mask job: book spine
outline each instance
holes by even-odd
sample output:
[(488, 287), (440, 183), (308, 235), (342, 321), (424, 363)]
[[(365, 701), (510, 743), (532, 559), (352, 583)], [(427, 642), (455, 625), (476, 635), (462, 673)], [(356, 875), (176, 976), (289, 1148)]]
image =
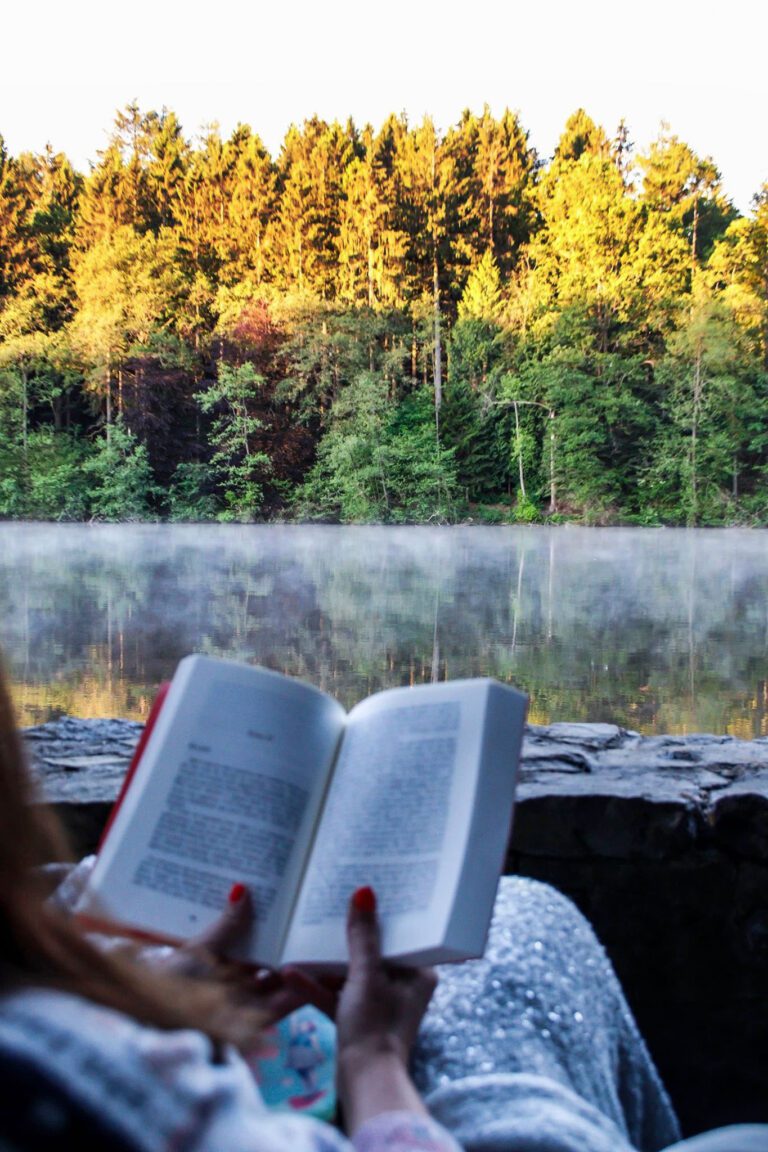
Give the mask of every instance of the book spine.
[(159, 716), (170, 686), (170, 682), (164, 682), (160, 687), (154, 701), (148, 718), (133, 754), (131, 761), (123, 781), (117, 798), (111, 810), (98, 844), (97, 853), (103, 846), (141, 760), (151, 733)]

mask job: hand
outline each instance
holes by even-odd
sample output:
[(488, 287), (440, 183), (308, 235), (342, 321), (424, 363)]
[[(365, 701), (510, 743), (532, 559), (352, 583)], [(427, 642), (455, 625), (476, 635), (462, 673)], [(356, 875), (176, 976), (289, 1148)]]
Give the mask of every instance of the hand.
[(350, 903), (347, 928), (349, 951), (349, 971), (337, 1005), (336, 1018), (339, 1056), (352, 1052), (359, 1055), (393, 1051), (405, 1065), (422, 1019), (438, 980), (433, 970), (401, 967), (385, 964), (381, 957), (379, 924), (377, 919), (375, 895), (370, 888), (362, 888), (355, 893)]
[(382, 961), (375, 897), (371, 889), (363, 888), (354, 893), (348, 915), (349, 971), (339, 999), (336, 1017), (338, 1045), (338, 1086), (346, 1130), (352, 1136), (364, 1122), (386, 1111), (427, 1112), (408, 1074), (407, 1060), (420, 1023), (436, 984), (436, 976), (430, 969), (398, 968)]
[(230, 984), (234, 991), (256, 1005), (265, 1017), (265, 1023), (272, 1023), (309, 1002), (326, 1012), (333, 1009), (333, 998), (329, 992), (300, 969), (286, 968), (281, 970), (263, 969), (256, 970), (250, 965), (230, 959), (227, 955), (250, 928), (254, 913), (252, 900), (246, 888), (239, 884), (233, 887), (225, 910), (208, 929), (183, 944), (160, 961), (162, 968), (193, 979), (210, 979)]

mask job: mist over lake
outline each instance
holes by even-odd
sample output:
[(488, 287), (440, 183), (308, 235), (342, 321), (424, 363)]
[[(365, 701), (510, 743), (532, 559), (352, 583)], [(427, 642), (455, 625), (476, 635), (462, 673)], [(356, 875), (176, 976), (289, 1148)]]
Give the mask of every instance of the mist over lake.
[(768, 734), (766, 687), (768, 668), (768, 539), (764, 531), (515, 527), (403, 528), (300, 526), (59, 525), (0, 524), (0, 641), (23, 724), (38, 723), (61, 714), (145, 718), (155, 691), (185, 653), (198, 651), (262, 664), (314, 682), (349, 706), (365, 695), (388, 686), (467, 676), (494, 676), (530, 692), (532, 722), (605, 720), (644, 732), (726, 732), (744, 737)]

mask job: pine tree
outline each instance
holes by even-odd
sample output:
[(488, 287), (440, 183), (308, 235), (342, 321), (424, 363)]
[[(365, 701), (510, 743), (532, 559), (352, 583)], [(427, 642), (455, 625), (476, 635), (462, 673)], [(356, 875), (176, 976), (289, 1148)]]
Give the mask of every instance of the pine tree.
[(768, 370), (768, 183), (753, 201), (755, 211), (753, 218), (740, 218), (731, 223), (722, 237), (716, 242), (705, 273), (707, 283), (720, 297), (742, 329), (755, 341), (764, 367)]
[(666, 214), (673, 226), (685, 236), (689, 245), (692, 267), (706, 260), (716, 239), (721, 235), (737, 214), (722, 192), (720, 173), (711, 158), (699, 158), (691, 148), (676, 136), (663, 131), (646, 154), (637, 158), (643, 174), (641, 199), (657, 212)]
[(404, 303), (401, 282), (407, 242), (406, 234), (398, 224), (396, 192), (388, 155), (392, 133), (374, 138), (371, 128), (366, 128), (361, 137), (362, 155), (354, 157), (346, 170), (343, 183), (339, 240), (339, 299), (348, 303), (376, 308), (400, 307)]
[(455, 292), (463, 285), (463, 269), (474, 266), (486, 252), (493, 256), (503, 274), (507, 275), (515, 265), (522, 247), (529, 239), (535, 223), (535, 183), (538, 161), (517, 116), (507, 109), (497, 122), (486, 105), (480, 118), (466, 111), (457, 127), (447, 133), (445, 144), (454, 161), (454, 179), (457, 185), (457, 233), (454, 245), (460, 265), (453, 277)]
[(25, 281), (30, 279), (34, 273), (35, 245), (29, 227), (30, 217), (38, 192), (39, 171), (37, 163), (31, 155), (27, 154), (15, 159), (9, 155), (0, 136), (0, 303), (14, 294)]
[(218, 368), (218, 379), (198, 395), (198, 401), (203, 411), (214, 415), (209, 439), (214, 450), (210, 463), (219, 480), (225, 504), (224, 519), (254, 519), (261, 510), (264, 480), (270, 469), (270, 458), (263, 452), (254, 450), (252, 439), (262, 426), (261, 421), (252, 411), (253, 402), (263, 383), (262, 378), (255, 372), (252, 364), (246, 362), (236, 368), (221, 362)]
[(74, 283), (77, 296), (77, 311), (69, 330), (73, 348), (79, 355), (88, 386), (102, 408), (108, 437), (116, 414), (122, 413), (122, 373), (126, 358), (139, 348), (149, 344), (154, 333), (171, 325), (180, 288), (181, 274), (175, 262), (175, 242), (172, 236), (139, 235), (132, 227), (124, 226), (103, 237), (77, 258), (74, 271)]
[(692, 524), (720, 522), (737, 517), (743, 496), (758, 493), (764, 515), (766, 503), (763, 495), (765, 450), (768, 443), (768, 418), (766, 414), (768, 378), (754, 344), (722, 299), (713, 294), (702, 276), (696, 282), (688, 318), (669, 343), (668, 352), (657, 368), (658, 381), (665, 389), (663, 407), (666, 420), (659, 425), (653, 459), (646, 482), (649, 496), (668, 516)]
[(351, 124), (344, 129), (338, 123), (328, 124), (315, 117), (305, 122), (301, 130), (292, 125), (284, 141), (278, 161), (278, 204), (270, 236), (274, 254), (274, 272), (277, 285), (288, 290), (314, 293), (322, 299), (334, 300), (338, 280), (337, 265), (341, 224), (341, 194), (345, 170), (352, 160), (356, 149), (356, 134)]

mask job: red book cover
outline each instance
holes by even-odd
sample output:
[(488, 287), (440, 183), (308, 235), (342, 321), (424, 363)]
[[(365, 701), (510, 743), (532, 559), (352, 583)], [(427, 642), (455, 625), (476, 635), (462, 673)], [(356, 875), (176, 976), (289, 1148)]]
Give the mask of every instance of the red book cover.
[(139, 739), (116, 801), (112, 809), (100, 838), (97, 851), (101, 849), (127, 792), (136, 770), (140, 762), (150, 735), (157, 720), (170, 687), (170, 682), (164, 682), (159, 689), (143, 731)]

